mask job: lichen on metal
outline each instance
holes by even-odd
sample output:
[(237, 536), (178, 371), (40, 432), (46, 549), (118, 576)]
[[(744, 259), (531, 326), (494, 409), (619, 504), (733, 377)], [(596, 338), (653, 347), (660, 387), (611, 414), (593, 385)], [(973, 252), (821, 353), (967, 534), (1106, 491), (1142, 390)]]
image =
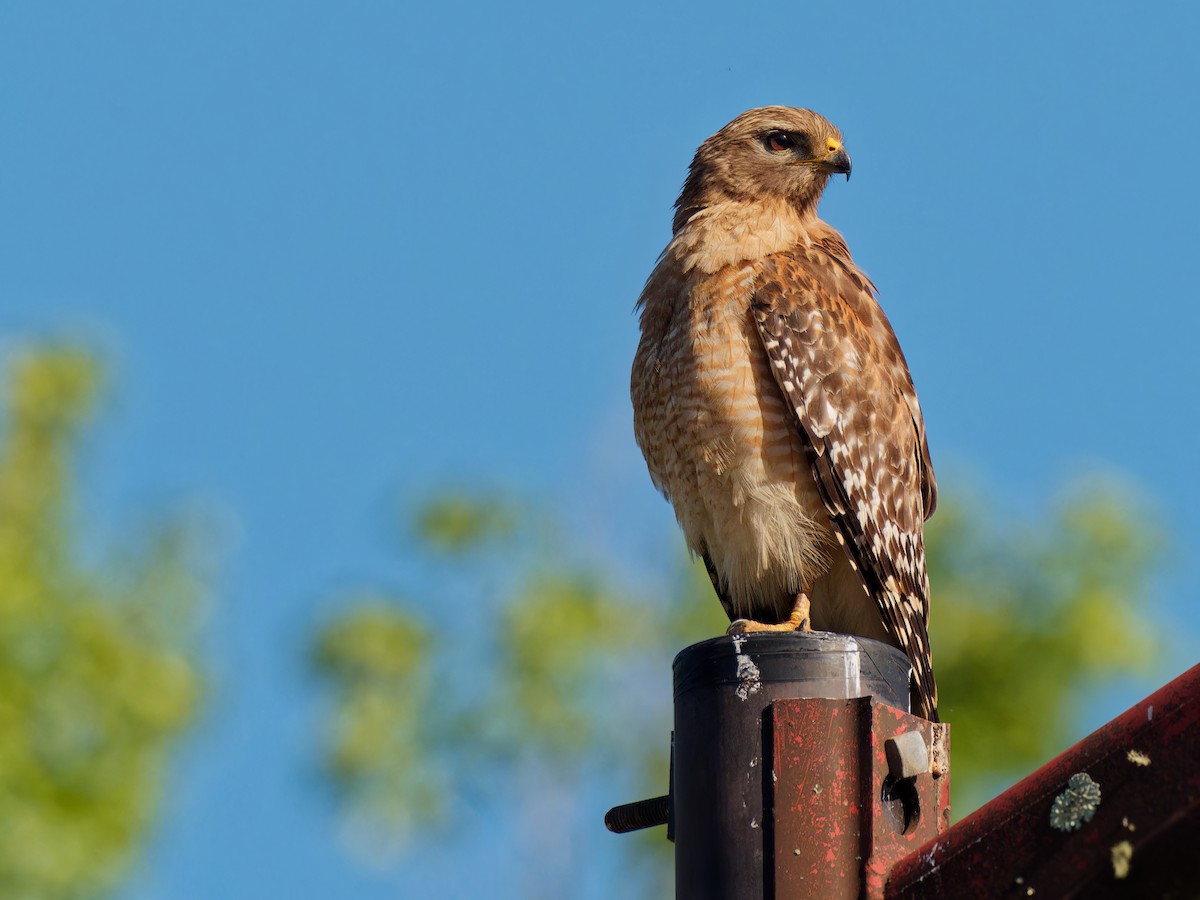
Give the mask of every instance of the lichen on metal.
[(1123, 840), (1111, 848), (1111, 856), (1114, 876), (1118, 879), (1124, 879), (1129, 873), (1133, 850), (1132, 844), (1127, 840)]
[(1150, 766), (1151, 760), (1147, 754), (1135, 749), (1130, 749), (1127, 753), (1127, 759), (1131, 762), (1139, 766)]
[(1093, 818), (1101, 799), (1100, 787), (1087, 773), (1081, 772), (1071, 776), (1066, 787), (1054, 800), (1050, 812), (1050, 824), (1053, 828), (1063, 831), (1076, 831)]

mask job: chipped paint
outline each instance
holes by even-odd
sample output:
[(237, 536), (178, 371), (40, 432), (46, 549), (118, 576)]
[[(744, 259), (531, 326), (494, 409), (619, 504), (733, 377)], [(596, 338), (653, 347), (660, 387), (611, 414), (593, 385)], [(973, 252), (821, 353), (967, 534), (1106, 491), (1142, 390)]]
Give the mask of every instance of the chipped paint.
[(1127, 753), (1127, 757), (1129, 761), (1139, 766), (1149, 766), (1151, 763), (1150, 757), (1146, 754), (1136, 749), (1130, 749)]
[(1129, 873), (1133, 850), (1132, 844), (1127, 840), (1123, 840), (1111, 848), (1111, 856), (1114, 876), (1118, 879), (1125, 879)]
[(1057, 830), (1066, 831), (1076, 831), (1092, 819), (1101, 799), (1100, 786), (1084, 771), (1071, 776), (1066, 787), (1054, 800), (1050, 813), (1050, 825)]
[(930, 751), (932, 757), (930, 770), (934, 777), (938, 778), (949, 772), (949, 755), (946, 750), (946, 723), (935, 723), (932, 727), (932, 737)]

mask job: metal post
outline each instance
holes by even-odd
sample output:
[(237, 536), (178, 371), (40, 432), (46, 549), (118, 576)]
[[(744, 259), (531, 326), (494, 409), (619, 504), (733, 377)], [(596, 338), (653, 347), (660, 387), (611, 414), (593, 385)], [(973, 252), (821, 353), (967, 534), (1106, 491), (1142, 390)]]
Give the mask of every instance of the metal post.
[(773, 844), (778, 826), (766, 820), (764, 806), (772, 813), (775, 770), (772, 737), (764, 744), (764, 731), (772, 728), (771, 702), (778, 699), (871, 697), (900, 710), (908, 710), (910, 668), (903, 652), (875, 640), (830, 633), (758, 633), (717, 638), (685, 648), (674, 661), (675, 716), (672, 820), (676, 850), (676, 896), (690, 900), (765, 897), (774, 880)]
[(604, 819), (611, 831), (622, 832), (665, 823), (676, 846), (676, 896), (688, 900), (767, 900), (860, 900), (880, 900), (890, 867), (949, 826), (949, 729), (908, 713), (910, 668), (903, 652), (874, 640), (830, 633), (759, 633), (717, 638), (685, 648), (674, 662), (675, 725), (669, 795), (613, 808)]

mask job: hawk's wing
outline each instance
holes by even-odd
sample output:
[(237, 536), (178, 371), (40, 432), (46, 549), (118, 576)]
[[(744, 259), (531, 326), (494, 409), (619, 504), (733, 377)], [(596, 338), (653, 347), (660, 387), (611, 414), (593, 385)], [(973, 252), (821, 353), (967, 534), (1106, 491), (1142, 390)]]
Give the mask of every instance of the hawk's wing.
[(929, 591), (922, 526), (936, 505), (936, 490), (921, 413), (906, 362), (894, 333), (874, 297), (874, 286), (855, 268), (839, 236), (831, 236), (813, 246), (765, 258), (751, 308), (776, 381), (794, 411), (821, 497), (835, 525), (835, 533), (872, 598), (878, 603), (887, 628), (907, 654), (915, 672), (917, 712), (936, 721), (937, 696), (927, 633)]

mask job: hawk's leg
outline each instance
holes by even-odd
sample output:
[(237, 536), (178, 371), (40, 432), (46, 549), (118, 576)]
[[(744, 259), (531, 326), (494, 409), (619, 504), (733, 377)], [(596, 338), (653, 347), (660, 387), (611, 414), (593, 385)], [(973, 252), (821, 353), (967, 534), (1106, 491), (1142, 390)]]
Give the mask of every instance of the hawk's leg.
[(810, 609), (810, 601), (806, 592), (800, 591), (796, 596), (793, 610), (787, 621), (777, 624), (770, 624), (744, 619), (737, 619), (728, 627), (727, 634), (735, 634), (757, 632), (811, 632)]
[(722, 587), (720, 577), (709, 553), (706, 549), (701, 557), (719, 600), (728, 617), (732, 620), (735, 616), (734, 609), (727, 590)]

